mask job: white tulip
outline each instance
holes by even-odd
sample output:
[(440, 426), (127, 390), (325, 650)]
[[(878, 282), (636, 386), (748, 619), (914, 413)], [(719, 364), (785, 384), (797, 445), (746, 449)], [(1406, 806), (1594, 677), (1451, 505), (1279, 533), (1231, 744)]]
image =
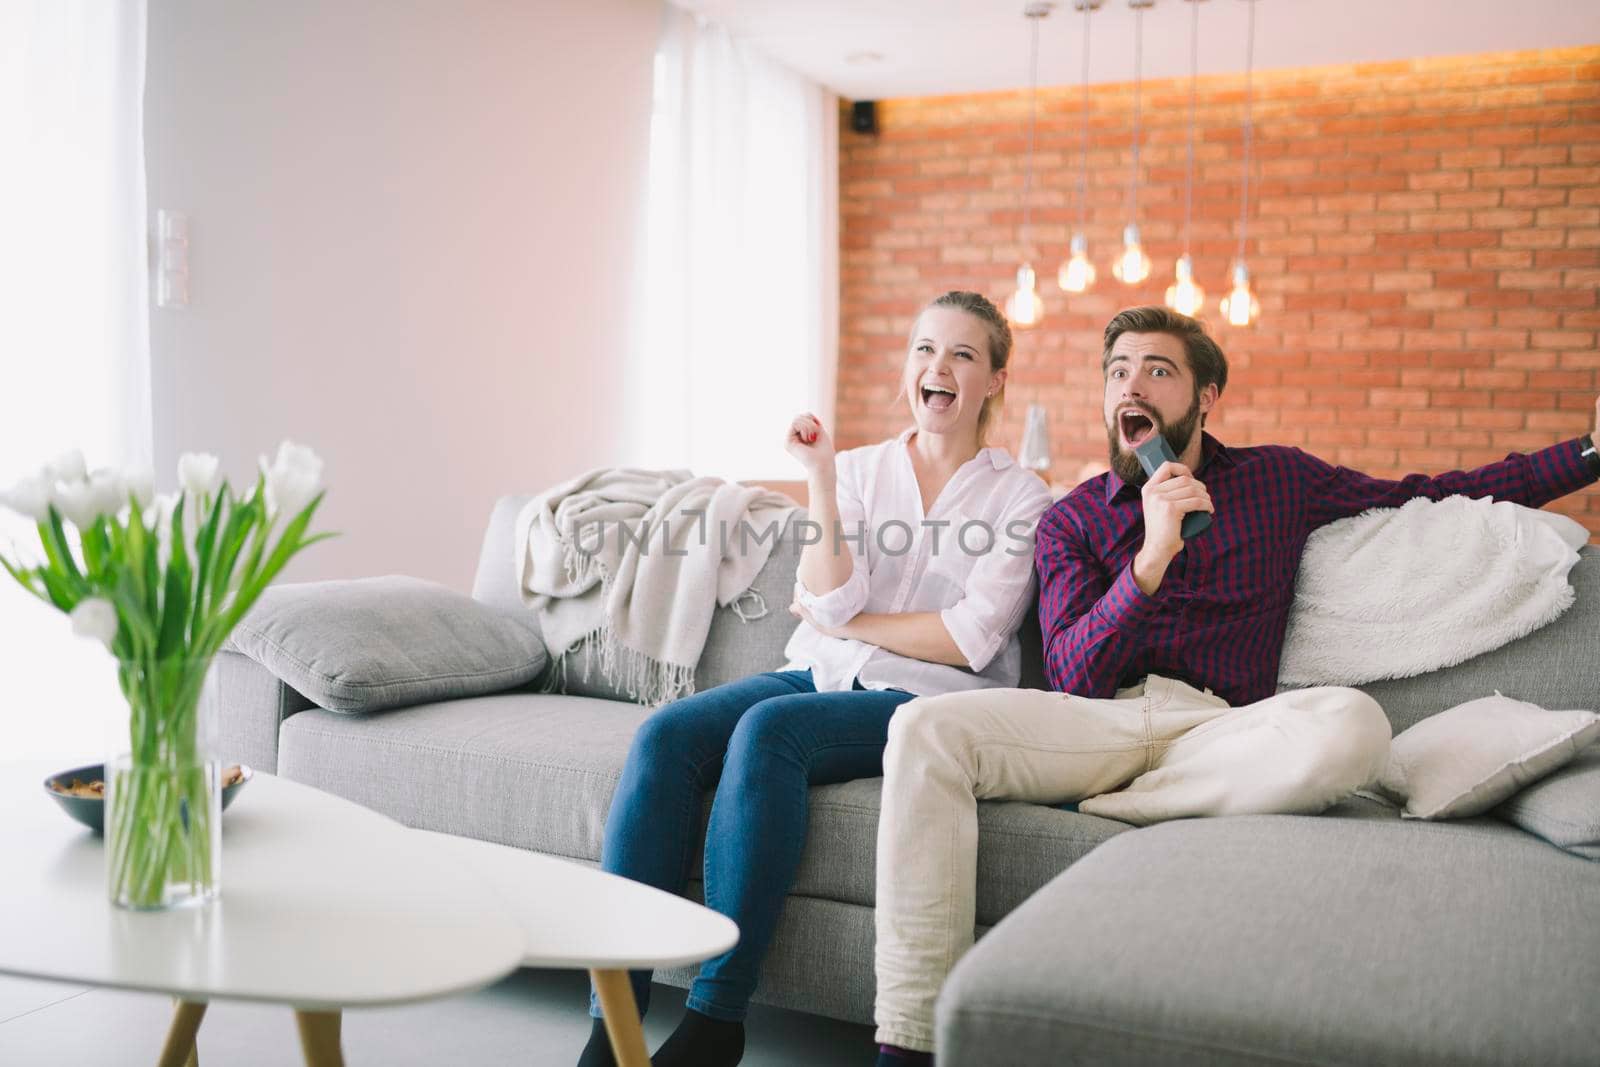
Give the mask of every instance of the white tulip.
[(127, 503), (127, 499), (130, 491), (128, 482), (121, 472), (108, 468), (100, 468), (89, 477), (89, 488), (98, 514), (115, 516)]
[[(182, 497), (180, 493), (157, 493), (143, 513), (147, 528), (155, 534), (155, 559), (165, 572), (167, 562), (173, 557), (173, 513)], [(194, 523), (187, 521), (184, 525), (184, 540), (188, 549), (194, 549)]]
[(126, 506), (128, 497), (132, 497), (139, 505), (141, 511), (148, 508), (151, 504), (155, 494), (153, 473), (146, 470), (135, 470), (124, 473), (123, 480), (124, 499), (119, 501), (119, 506)]
[(180, 496), (178, 492), (156, 494), (153, 499), (152, 505), (144, 511), (144, 517), (149, 527), (153, 529), (160, 529), (170, 526), (170, 520)]
[(89, 528), (106, 509), (102, 506), (103, 491), (88, 480), (57, 484), (51, 495), (51, 502), (64, 519), (81, 530)]
[(88, 477), (85, 460), (81, 450), (73, 449), (59, 455), (45, 465), (41, 473), (48, 481), (69, 483), (85, 481)]
[(268, 515), (274, 517), (278, 515), (295, 516), (320, 492), (323, 462), (312, 449), (285, 441), (280, 446), (274, 462), (269, 466), (265, 457), (261, 458), (260, 465), (265, 478), (265, 490)]
[(110, 649), (118, 631), (118, 618), (114, 607), (109, 600), (99, 597), (89, 597), (81, 601), (69, 614), (73, 631), (77, 636), (94, 638)]
[(185, 453), (180, 456), (178, 463), (178, 479), (183, 491), (196, 498), (210, 495), (216, 491), (220, 484), (220, 460), (216, 455), (205, 453)]
[(180, 497), (179, 492), (158, 494), (154, 498), (150, 507), (142, 512), (148, 529), (152, 530), (158, 537), (158, 543), (162, 551), (160, 558), (163, 566), (169, 557), (172, 514)]
[(0, 493), (0, 505), (35, 522), (45, 522), (48, 518), (48, 510), (51, 500), (51, 485), (44, 474), (22, 479), (10, 489)]

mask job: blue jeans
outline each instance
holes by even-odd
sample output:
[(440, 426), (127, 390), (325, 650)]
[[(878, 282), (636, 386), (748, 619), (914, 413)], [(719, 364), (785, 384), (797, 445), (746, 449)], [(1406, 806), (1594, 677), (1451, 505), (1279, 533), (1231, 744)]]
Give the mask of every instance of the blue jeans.
[[(691, 987), (687, 1006), (715, 1019), (742, 1021), (800, 859), (806, 834), (809, 786), (880, 776), (890, 717), (912, 694), (897, 690), (817, 693), (809, 670), (768, 673), (729, 683), (663, 706), (642, 724), (634, 739), (606, 821), (602, 869), (681, 895), (685, 893), (696, 848), (704, 793), (716, 788), (704, 845), (705, 904), (738, 923), (741, 939), (733, 949), (706, 962)], [(648, 1006), (650, 971), (632, 971), (630, 977), (641, 1012)], [(599, 1000), (591, 995), (590, 1014), (600, 1017)]]

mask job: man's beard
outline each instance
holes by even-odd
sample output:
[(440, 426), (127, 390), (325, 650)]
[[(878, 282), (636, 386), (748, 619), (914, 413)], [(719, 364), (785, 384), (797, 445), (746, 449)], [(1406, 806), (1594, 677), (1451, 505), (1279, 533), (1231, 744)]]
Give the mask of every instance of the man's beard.
[[(1183, 457), (1200, 425), (1201, 417), (1198, 393), (1196, 394), (1190, 408), (1179, 421), (1167, 426), (1153, 408), (1142, 405), (1134, 405), (1151, 419), (1156, 431), (1162, 435), (1176, 457)], [(1112, 470), (1123, 482), (1136, 488), (1142, 487), (1148, 478), (1135, 453), (1123, 446), (1120, 437), (1120, 418), (1114, 417), (1107, 427), (1109, 450), (1109, 463)]]

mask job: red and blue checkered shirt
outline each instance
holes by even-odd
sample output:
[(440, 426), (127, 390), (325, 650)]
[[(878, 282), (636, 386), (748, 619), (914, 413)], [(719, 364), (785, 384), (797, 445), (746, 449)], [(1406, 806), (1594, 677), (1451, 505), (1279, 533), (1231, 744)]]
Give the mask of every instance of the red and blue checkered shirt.
[(1144, 538), (1141, 493), (1111, 472), (1088, 480), (1047, 511), (1039, 523), (1035, 551), (1046, 676), (1052, 689), (1088, 697), (1110, 697), (1121, 686), (1153, 672), (1209, 689), (1236, 707), (1273, 695), (1301, 551), (1312, 530), (1373, 507), (1397, 507), (1414, 498), (1487, 497), (1538, 507), (1595, 481), (1575, 440), (1468, 471), (1386, 480), (1331, 465), (1296, 448), (1280, 446), (1228, 449), (1206, 433), (1197, 477), (1207, 486), (1215, 509), (1212, 528), (1188, 542), (1171, 563), (1154, 597), (1142, 593), (1130, 569)]

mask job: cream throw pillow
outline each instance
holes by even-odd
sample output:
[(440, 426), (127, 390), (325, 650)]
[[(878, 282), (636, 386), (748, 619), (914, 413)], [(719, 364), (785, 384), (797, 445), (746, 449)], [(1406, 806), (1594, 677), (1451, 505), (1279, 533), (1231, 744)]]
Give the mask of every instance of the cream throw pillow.
[(1600, 737), (1600, 715), (1582, 710), (1552, 711), (1496, 694), (1467, 702), (1424, 720), (1392, 739), (1389, 762), (1377, 784), (1380, 790), (1405, 806), (1404, 817), (1428, 819), (1461, 818), (1483, 813), (1533, 782), (1571, 761), (1586, 745)]

